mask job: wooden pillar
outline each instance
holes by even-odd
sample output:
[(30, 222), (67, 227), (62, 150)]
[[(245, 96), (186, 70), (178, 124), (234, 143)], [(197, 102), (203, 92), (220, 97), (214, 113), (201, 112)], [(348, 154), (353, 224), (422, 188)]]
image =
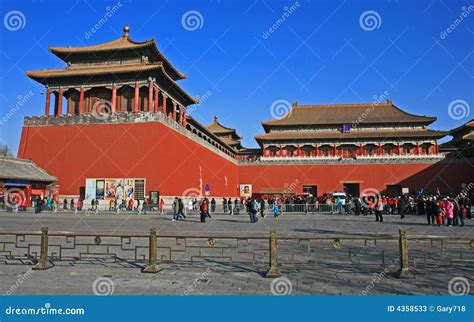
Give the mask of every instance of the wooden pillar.
[(154, 105), (153, 112), (158, 112), (159, 93), (159, 89), (156, 87), (155, 86), (154, 99)]
[(434, 154), (438, 154), (439, 153), (438, 149), (438, 145), (437, 141), (435, 141), (434, 152)]
[(50, 103), (51, 95), (51, 91), (49, 87), (47, 87), (46, 94), (45, 112), (45, 116), (49, 116), (50, 110)]
[(420, 143), (416, 142), (415, 155), (419, 155), (420, 153), (419, 148), (419, 144)]
[(359, 144), (359, 151), (358, 155), (361, 156), (363, 155), (363, 148), (362, 144), (363, 143)]
[(382, 153), (381, 152), (381, 144), (379, 143), (378, 145), (377, 154), (379, 157)]
[(162, 113), (166, 115), (167, 105), (167, 97), (164, 92), (162, 92), (163, 100), (162, 109)]
[(139, 111), (139, 85), (137, 81), (135, 84), (134, 105), (133, 106), (133, 111), (134, 113), (138, 113)]
[(79, 115), (83, 114), (84, 112), (84, 87), (82, 86), (80, 87), (79, 102), (79, 112), (78, 110)]
[(172, 114), (172, 118), (175, 122), (176, 120), (176, 112), (177, 106), (176, 102), (173, 101), (172, 103), (173, 107)]
[(299, 144), (297, 147), (297, 156), (300, 157), (301, 157), (301, 147)]
[(183, 126), (186, 127), (187, 123), (186, 115), (187, 113), (186, 114), (187, 108), (185, 107), (183, 107)]
[(282, 157), (283, 155), (283, 150), (281, 145), (280, 144), (279, 156)]
[(149, 81), (148, 96), (148, 105), (146, 110), (150, 112), (153, 112), (153, 81)]
[(397, 144), (397, 154), (400, 155), (401, 155), (401, 149), (399, 141)]
[(55, 115), (58, 116), (62, 115), (62, 105), (63, 93), (63, 89), (64, 88), (60, 87), (58, 93), (56, 97), (55, 111)]
[(182, 125), (183, 125), (183, 107), (181, 106), (179, 106), (179, 124)]
[(333, 144), (333, 156), (337, 156), (337, 149), (336, 144)]
[(318, 157), (319, 157), (319, 147), (317, 143), (315, 146), (315, 156)]
[(117, 93), (117, 89), (115, 84), (113, 84), (112, 91), (111, 108), (111, 113), (115, 113), (116, 111)]

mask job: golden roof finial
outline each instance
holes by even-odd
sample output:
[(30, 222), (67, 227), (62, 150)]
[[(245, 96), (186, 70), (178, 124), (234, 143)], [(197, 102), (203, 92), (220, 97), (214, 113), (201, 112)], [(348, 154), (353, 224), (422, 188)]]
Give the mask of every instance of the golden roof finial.
[(130, 27), (127, 25), (128, 26), (124, 26), (123, 31), (124, 31), (123, 38), (127, 38), (128, 40), (129, 36)]

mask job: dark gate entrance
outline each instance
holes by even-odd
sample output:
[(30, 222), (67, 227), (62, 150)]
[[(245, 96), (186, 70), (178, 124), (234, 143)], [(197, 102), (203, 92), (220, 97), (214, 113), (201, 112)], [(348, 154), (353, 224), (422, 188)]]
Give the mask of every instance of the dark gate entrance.
[(358, 197), (360, 193), (360, 184), (358, 183), (344, 183), (344, 191), (347, 195), (348, 196), (354, 196)]

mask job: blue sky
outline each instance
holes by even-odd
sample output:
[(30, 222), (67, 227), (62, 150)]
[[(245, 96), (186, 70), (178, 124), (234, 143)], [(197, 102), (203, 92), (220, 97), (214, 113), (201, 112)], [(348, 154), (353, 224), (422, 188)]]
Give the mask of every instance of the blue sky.
[[(308, 104), (356, 103), (374, 102), (374, 97), (388, 92), (396, 105), (412, 113), (439, 117), (431, 128), (445, 130), (461, 125), (474, 116), (474, 7), (467, 1), (394, 1), (254, 1), (120, 1), (80, 0), (62, 1), (30, 0), (1, 0), (0, 12), (3, 23), (0, 29), (0, 144), (9, 144), (16, 152), (24, 116), (41, 115), (44, 110), (43, 87), (26, 77), (26, 70), (61, 68), (65, 65), (47, 50), (48, 46), (84, 46), (108, 41), (121, 37), (123, 25), (130, 25), (132, 39), (139, 41), (155, 38), (159, 47), (174, 65), (189, 76), (179, 84), (192, 95), (204, 99), (192, 114), (203, 124), (211, 123), (215, 114), (227, 126), (236, 128), (243, 138), (245, 146), (256, 147), (253, 136), (263, 132), (260, 122), (273, 118), (271, 105), (278, 100)], [(191, 11), (197, 11), (197, 30), (182, 20)], [(86, 34), (115, 6), (117, 10), (93, 33)], [(463, 100), (460, 109), (450, 115), (450, 102)], [(271, 32), (267, 31), (286, 13), (286, 18)], [(15, 14), (20, 24), (11, 19)], [(372, 16), (374, 25), (368, 24)], [(370, 19), (361, 21), (361, 16)]]

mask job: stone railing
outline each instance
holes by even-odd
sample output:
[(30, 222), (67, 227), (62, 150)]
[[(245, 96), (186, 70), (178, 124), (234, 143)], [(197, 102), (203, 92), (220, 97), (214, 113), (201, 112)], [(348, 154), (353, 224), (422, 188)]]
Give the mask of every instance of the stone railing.
[(438, 162), (446, 157), (442, 154), (433, 154), (429, 155), (398, 155), (364, 156), (358, 156), (355, 158), (344, 158), (340, 156), (322, 156), (314, 157), (316, 156), (284, 157), (278, 157), (280, 156), (270, 157), (266, 156), (254, 161), (241, 161), (238, 163), (243, 165), (262, 164), (286, 164), (290, 163), (295, 164), (337, 164), (346, 163), (350, 164), (367, 163), (408, 163), (431, 162)]

